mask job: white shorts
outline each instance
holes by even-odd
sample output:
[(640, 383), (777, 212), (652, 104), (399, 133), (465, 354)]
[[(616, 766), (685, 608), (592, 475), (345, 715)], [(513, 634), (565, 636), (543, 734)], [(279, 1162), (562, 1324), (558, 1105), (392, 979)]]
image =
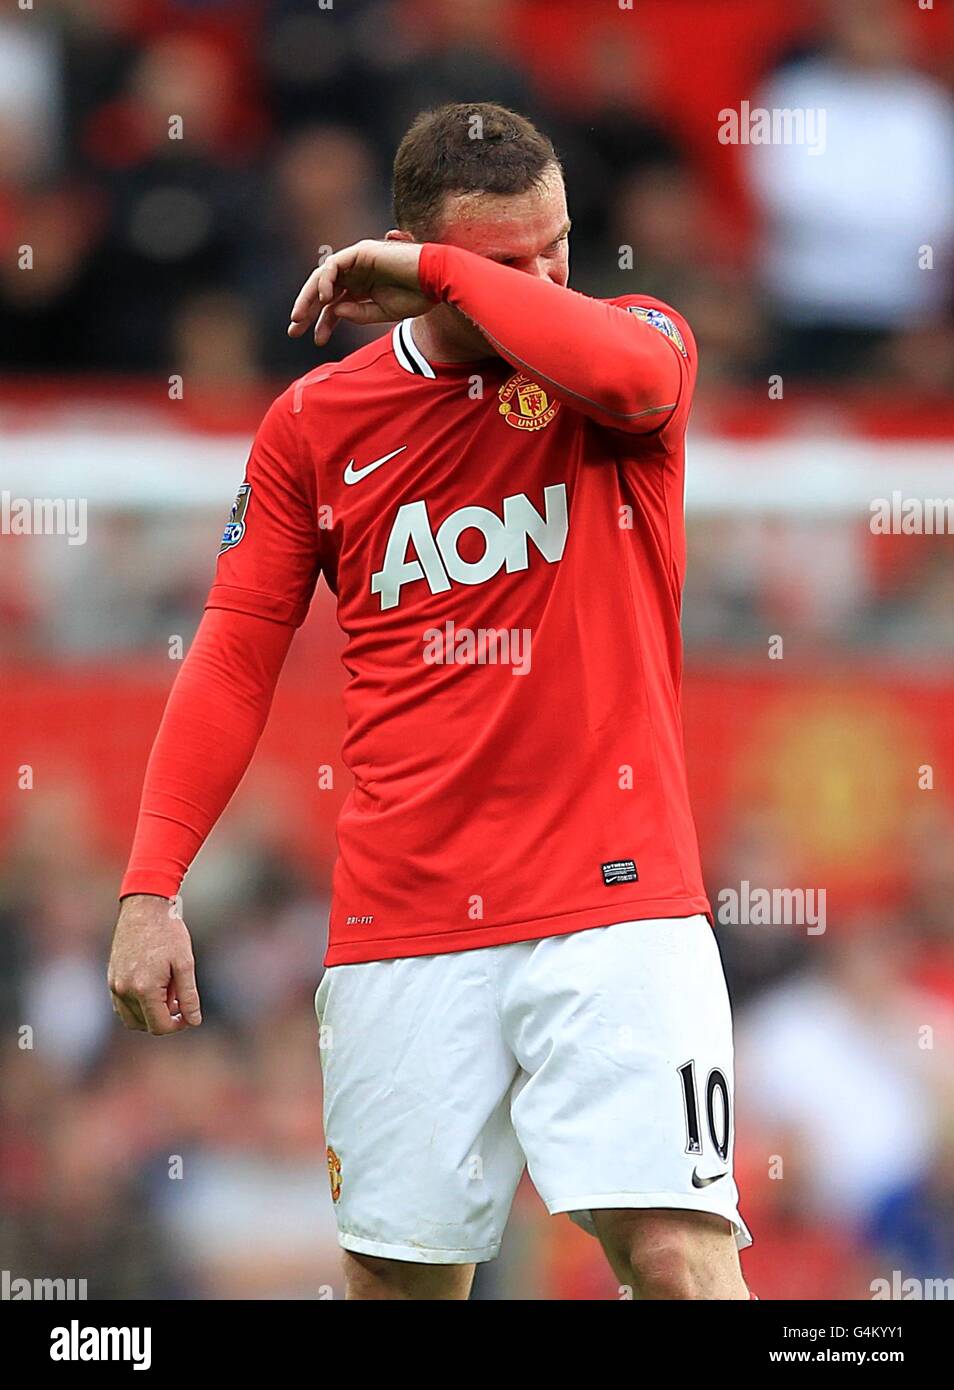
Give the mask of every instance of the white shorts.
[(740, 1248), (750, 1244), (732, 1174), (733, 1057), (730, 1008), (718, 947), (705, 917), (692, 918), (627, 922), (543, 939), (454, 953), (336, 966), (327, 970), (317, 991), (329, 1172), (342, 1247), (359, 1253), (421, 1263), (471, 1263), (495, 1257), (524, 1166), (551, 1214), (565, 1212), (592, 1234), (594, 1208), (676, 1208), (717, 1213), (732, 1224)]

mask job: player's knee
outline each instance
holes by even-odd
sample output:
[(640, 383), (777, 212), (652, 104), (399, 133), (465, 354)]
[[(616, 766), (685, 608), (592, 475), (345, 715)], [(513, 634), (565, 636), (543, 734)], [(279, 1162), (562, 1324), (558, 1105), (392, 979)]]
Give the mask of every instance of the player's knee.
[(706, 1297), (706, 1270), (713, 1236), (712, 1219), (703, 1214), (672, 1211), (629, 1211), (609, 1214), (600, 1232), (604, 1246), (615, 1268), (630, 1270), (635, 1298), (655, 1300), (691, 1300)]
[(698, 1267), (698, 1252), (691, 1240), (684, 1231), (674, 1229), (646, 1244), (637, 1238), (629, 1250), (636, 1294), (640, 1299), (663, 1300), (693, 1300), (702, 1296)]
[(473, 1276), (473, 1266), (431, 1265), (383, 1258), (346, 1251), (344, 1257), (346, 1284), (346, 1297), (351, 1300), (467, 1300)]

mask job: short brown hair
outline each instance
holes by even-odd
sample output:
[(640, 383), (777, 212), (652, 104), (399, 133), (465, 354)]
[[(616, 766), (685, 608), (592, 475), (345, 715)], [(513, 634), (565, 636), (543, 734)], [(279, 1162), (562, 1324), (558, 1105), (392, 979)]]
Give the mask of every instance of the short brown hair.
[(445, 195), (455, 193), (480, 192), (517, 195), (541, 184), (549, 167), (561, 167), (552, 143), (527, 118), (492, 102), (446, 104), (418, 115), (401, 141), (393, 166), (393, 201), (396, 226), (420, 238), (437, 233)]

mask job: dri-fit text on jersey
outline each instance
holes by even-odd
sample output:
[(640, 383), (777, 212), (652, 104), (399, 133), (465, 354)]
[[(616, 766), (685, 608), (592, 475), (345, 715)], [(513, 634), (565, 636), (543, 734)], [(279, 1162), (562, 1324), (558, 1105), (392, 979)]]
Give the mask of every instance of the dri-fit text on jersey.
[[(403, 585), (425, 579), (432, 594), (449, 591), (453, 582), (476, 586), (490, 580), (504, 567), (508, 574), (528, 569), (530, 540), (548, 564), (561, 560), (569, 531), (565, 483), (545, 487), (542, 515), (523, 492), (503, 499), (501, 516), (483, 506), (465, 506), (450, 514), (434, 534), (424, 499), (402, 505), (396, 513), (387, 542), (382, 568), (371, 575), (371, 593), (380, 595), (382, 611), (399, 605)], [(465, 560), (460, 554), (457, 543), (464, 532), (472, 528), (483, 535), (486, 550), (478, 560)], [(408, 544), (412, 544), (416, 559), (408, 559)]]

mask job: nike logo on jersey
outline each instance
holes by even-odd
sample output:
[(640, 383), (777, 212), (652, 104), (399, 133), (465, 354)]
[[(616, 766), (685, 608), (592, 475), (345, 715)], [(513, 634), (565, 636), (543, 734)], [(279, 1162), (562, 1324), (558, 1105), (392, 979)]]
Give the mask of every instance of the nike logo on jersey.
[(354, 468), (355, 459), (351, 459), (345, 468), (343, 476), (345, 483), (351, 485), (355, 484), (404, 450), (409, 446), (405, 445), (379, 458), (359, 469)]
[(697, 1169), (693, 1169), (692, 1183), (695, 1188), (699, 1189), (704, 1188), (713, 1183), (718, 1181), (727, 1176), (727, 1170), (709, 1177), (703, 1178), (699, 1176)]

